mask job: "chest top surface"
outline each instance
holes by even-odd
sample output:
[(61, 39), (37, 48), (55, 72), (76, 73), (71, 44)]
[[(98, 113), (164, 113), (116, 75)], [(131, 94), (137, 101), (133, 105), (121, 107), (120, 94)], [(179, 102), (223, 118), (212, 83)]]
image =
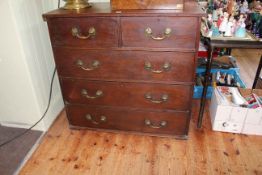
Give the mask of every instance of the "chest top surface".
[(195, 2), (185, 2), (185, 6), (183, 10), (112, 10), (110, 4), (111, 3), (93, 3), (91, 8), (87, 8), (78, 10), (66, 10), (61, 8), (59, 9), (54, 10), (45, 14), (43, 14), (43, 18), (46, 20), (50, 18), (63, 17), (75, 17), (96, 16), (204, 16), (205, 14), (199, 5)]

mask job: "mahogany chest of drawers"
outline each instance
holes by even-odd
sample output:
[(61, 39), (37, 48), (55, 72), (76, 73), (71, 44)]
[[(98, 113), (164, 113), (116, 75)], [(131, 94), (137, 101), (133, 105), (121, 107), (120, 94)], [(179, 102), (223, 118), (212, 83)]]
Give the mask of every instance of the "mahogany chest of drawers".
[(121, 131), (148, 134), (158, 136), (172, 136), (178, 138), (187, 138), (190, 119), (196, 57), (199, 43), (200, 19), (203, 13), (193, 1), (185, 4), (184, 10), (136, 10), (112, 11), (109, 3), (102, 3), (94, 4), (91, 8), (78, 11), (72, 11), (60, 9), (42, 15), (48, 24), (51, 41), (68, 119), (71, 128), (85, 128), (112, 131)]

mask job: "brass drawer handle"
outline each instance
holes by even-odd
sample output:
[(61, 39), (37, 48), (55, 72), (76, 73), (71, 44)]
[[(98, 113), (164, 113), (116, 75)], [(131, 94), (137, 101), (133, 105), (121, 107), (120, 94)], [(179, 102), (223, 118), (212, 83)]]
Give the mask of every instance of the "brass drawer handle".
[(152, 93), (146, 93), (145, 95), (145, 99), (146, 99), (152, 102), (153, 103), (159, 104), (164, 102), (168, 101), (168, 97), (169, 98), (167, 94), (163, 94), (160, 100), (157, 100), (153, 99), (152, 95), (150, 94)]
[(97, 125), (103, 123), (101, 122), (106, 122), (107, 120), (106, 116), (101, 116), (99, 121), (95, 121), (91, 115), (90, 114), (86, 114), (85, 118), (89, 121), (93, 122), (92, 123)]
[(103, 91), (99, 90), (97, 90), (95, 96), (90, 96), (87, 91), (86, 89), (82, 89), (81, 91), (81, 95), (89, 99), (95, 99), (100, 97), (103, 96)]
[(96, 29), (94, 27), (90, 27), (88, 31), (88, 35), (84, 36), (86, 35), (82, 35), (80, 29), (77, 27), (73, 27), (71, 31), (72, 32), (72, 36), (76, 37), (80, 39), (84, 39), (84, 40), (96, 35)]
[(86, 66), (86, 65), (82, 60), (78, 59), (75, 64), (77, 64), (75, 65), (82, 69), (86, 71), (91, 71), (97, 69), (99, 67), (100, 63), (98, 60), (93, 60), (91, 64), (89, 65), (91, 66)]
[(163, 73), (165, 71), (169, 71), (171, 67), (171, 64), (167, 62), (164, 63), (161, 70), (154, 70), (152, 67), (151, 63), (147, 61), (145, 63), (144, 69), (152, 72), (153, 73)]
[(159, 40), (164, 40), (166, 38), (170, 37), (172, 30), (171, 28), (166, 28), (163, 34), (161, 35), (163, 36), (154, 36), (153, 33), (152, 29), (149, 27), (148, 26), (145, 30), (145, 32), (146, 36), (150, 37), (154, 40), (161, 41)]
[(145, 119), (145, 125), (152, 128), (157, 129), (162, 128), (167, 126), (167, 122), (165, 121), (161, 121), (159, 125), (156, 125), (152, 124), (152, 123), (149, 119)]

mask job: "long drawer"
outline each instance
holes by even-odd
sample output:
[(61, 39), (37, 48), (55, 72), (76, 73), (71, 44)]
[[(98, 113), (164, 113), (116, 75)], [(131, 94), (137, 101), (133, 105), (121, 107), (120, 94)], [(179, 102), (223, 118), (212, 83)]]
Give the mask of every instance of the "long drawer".
[(66, 18), (66, 20), (63, 18), (55, 18), (51, 20), (48, 24), (52, 43), (53, 46), (59, 46), (76, 47), (93, 48), (114, 47), (118, 47), (118, 23), (116, 17), (86, 17), (84, 18)]
[(132, 131), (148, 133), (160, 134), (183, 135), (187, 135), (187, 123), (189, 119), (189, 112), (156, 112), (131, 109), (127, 110), (119, 108), (92, 107), (81, 105), (68, 105), (67, 108), (67, 114), (69, 121), (72, 126), (95, 128), (115, 130)]
[(111, 82), (93, 81), (89, 81), (81, 79), (73, 79), (65, 78), (61, 80), (62, 86), (62, 90), (64, 98), (67, 103), (85, 104), (92, 105), (115, 106), (142, 108), (160, 109), (181, 110), (185, 111), (190, 110), (190, 106), (192, 94), (192, 86), (173, 85), (169, 85), (149, 83), (133, 83)]
[(122, 33), (122, 37), (123, 47), (139, 47), (162, 48), (169, 48), (190, 49), (194, 49), (196, 44), (196, 35), (200, 34), (196, 32), (198, 27), (197, 22), (198, 24), (197, 18), (191, 17), (122, 17), (121, 19)]
[(63, 48), (54, 48), (54, 52), (57, 68), (60, 76), (65, 77), (73, 77), (106, 80), (131, 80), (135, 81), (137, 80), (175, 82), (193, 82), (194, 70), (194, 53), (172, 52), (157, 52), (135, 51), (115, 51), (105, 50), (101, 51), (95, 50), (67, 49)]

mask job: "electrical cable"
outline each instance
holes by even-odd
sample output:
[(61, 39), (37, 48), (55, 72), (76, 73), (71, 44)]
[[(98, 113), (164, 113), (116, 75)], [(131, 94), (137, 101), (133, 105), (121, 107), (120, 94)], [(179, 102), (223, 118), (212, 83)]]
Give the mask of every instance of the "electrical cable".
[[(27, 129), (23, 132), (8, 140), (0, 144), (0, 148), (9, 143), (22, 136), (28, 132), (33, 128), (41, 121), (43, 120), (46, 114), (47, 113), (50, 106), (51, 101), (52, 93), (53, 84), (56, 71), (56, 67), (55, 66), (53, 73), (50, 86), (49, 97), (47, 106), (45, 111), (41, 118), (33, 125), (29, 128)], [(58, 8), (60, 8), (60, 0), (58, 0)]]
[(58, 8), (60, 8), (60, 0), (58, 0)]
[(23, 132), (4, 142), (0, 144), (0, 148), (9, 143), (22, 136), (28, 132), (33, 128), (41, 121), (43, 120), (46, 115), (46, 113), (47, 113), (50, 106), (51, 100), (53, 89), (53, 84), (56, 71), (56, 67), (55, 66), (53, 73), (50, 85), (49, 97), (47, 106), (45, 111), (41, 118), (33, 125), (29, 128), (27, 129)]

